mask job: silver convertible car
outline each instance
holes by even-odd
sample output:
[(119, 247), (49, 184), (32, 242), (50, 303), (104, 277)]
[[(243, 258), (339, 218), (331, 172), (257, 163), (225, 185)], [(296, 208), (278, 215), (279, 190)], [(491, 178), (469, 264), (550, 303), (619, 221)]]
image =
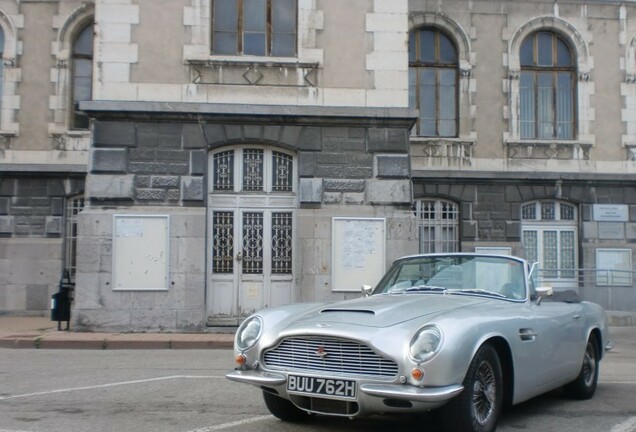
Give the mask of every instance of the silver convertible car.
[(236, 369), (226, 375), (231, 380), (256, 386), (262, 390), (266, 406), (274, 416), (286, 421), (302, 421), (309, 414), (355, 417), (374, 414), (413, 413), (439, 409), (445, 431), (494, 431), (503, 408), (562, 386), (568, 395), (577, 399), (591, 398), (596, 390), (600, 362), (608, 342), (607, 319), (601, 306), (578, 300), (574, 293), (554, 292), (548, 287), (537, 287), (530, 264), (517, 257), (463, 253), (408, 256), (397, 260), (375, 288), (363, 287), (363, 298), (329, 304), (301, 303), (263, 310), (246, 319), (238, 329), (235, 338)]

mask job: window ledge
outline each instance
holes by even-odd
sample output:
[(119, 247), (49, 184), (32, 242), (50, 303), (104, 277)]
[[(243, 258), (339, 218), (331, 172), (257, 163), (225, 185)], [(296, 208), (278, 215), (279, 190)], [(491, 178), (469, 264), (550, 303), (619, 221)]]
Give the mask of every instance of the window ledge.
[(204, 59), (189, 58), (185, 60), (186, 64), (201, 66), (251, 66), (274, 67), (283, 67), (310, 68), (317, 68), (320, 63), (302, 62), (295, 58), (276, 57), (244, 56), (211, 56)]
[(509, 146), (574, 146), (591, 147), (594, 145), (593, 142), (581, 140), (548, 140), (526, 139), (506, 139), (505, 144)]
[(454, 143), (459, 144), (465, 144), (474, 145), (477, 139), (473, 137), (431, 137), (411, 136), (410, 139), (411, 143), (418, 144), (418, 143), (425, 144), (450, 144)]

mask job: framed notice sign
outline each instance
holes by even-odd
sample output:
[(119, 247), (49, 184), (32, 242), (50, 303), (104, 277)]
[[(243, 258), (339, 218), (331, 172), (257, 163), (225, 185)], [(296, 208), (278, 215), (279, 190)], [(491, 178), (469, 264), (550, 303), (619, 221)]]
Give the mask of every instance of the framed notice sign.
[(112, 273), (113, 283), (113, 290), (168, 290), (169, 246), (169, 216), (165, 215), (156, 216), (146, 215), (113, 215), (113, 248), (112, 255), (113, 269)]
[(333, 218), (332, 225), (332, 291), (360, 292), (362, 284), (375, 286), (385, 272), (386, 222), (384, 218)]

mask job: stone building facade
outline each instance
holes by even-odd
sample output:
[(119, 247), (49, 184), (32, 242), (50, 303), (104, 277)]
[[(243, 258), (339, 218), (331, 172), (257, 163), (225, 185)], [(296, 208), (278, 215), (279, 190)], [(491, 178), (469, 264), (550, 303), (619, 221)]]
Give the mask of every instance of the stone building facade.
[[(632, 280), (636, 231), (636, 3), (628, 1), (551, 1), (263, 0), (264, 9), (252, 9), (256, 3), (183, 0), (0, 1), (0, 23), (4, 37), (0, 169), (0, 312), (42, 314), (64, 268), (70, 270), (77, 285), (72, 317), (76, 328), (95, 330), (201, 330), (207, 325), (234, 325), (254, 309), (287, 303), (355, 297), (360, 284), (377, 282), (334, 277), (338, 268), (356, 274), (355, 259), (335, 262), (336, 253), (375, 241), (361, 261), (379, 258), (383, 267), (404, 254), (438, 251), (485, 251), (516, 254), (538, 262), (544, 279), (558, 287), (577, 289), (583, 296), (614, 309), (636, 309)], [(353, 224), (357, 237), (339, 238), (335, 225), (341, 221)], [(365, 232), (379, 228), (382, 235), (365, 237)]]

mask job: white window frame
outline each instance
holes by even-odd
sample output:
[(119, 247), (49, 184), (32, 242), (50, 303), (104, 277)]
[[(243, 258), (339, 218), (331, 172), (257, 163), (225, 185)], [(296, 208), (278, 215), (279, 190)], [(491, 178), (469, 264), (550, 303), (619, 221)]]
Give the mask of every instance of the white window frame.
[[(436, 198), (420, 198), (416, 201), (415, 214), (417, 219), (419, 235), (419, 253), (450, 252), (458, 252), (460, 248), (459, 233), (460, 210), (458, 202)], [(423, 219), (423, 204), (429, 202), (434, 202), (434, 211), (435, 217), (432, 219)], [(455, 217), (451, 219), (444, 219), (440, 216), (445, 213), (441, 205), (446, 204), (454, 206), (456, 210), (452, 213)], [(434, 240), (425, 240), (423, 234), (425, 228), (432, 228), (435, 234)], [(444, 238), (442, 234), (445, 228), (453, 228), (454, 235), (454, 239), (449, 240)], [(443, 246), (450, 244), (455, 245), (451, 250), (446, 250)], [(434, 247), (424, 248), (424, 242)]]

